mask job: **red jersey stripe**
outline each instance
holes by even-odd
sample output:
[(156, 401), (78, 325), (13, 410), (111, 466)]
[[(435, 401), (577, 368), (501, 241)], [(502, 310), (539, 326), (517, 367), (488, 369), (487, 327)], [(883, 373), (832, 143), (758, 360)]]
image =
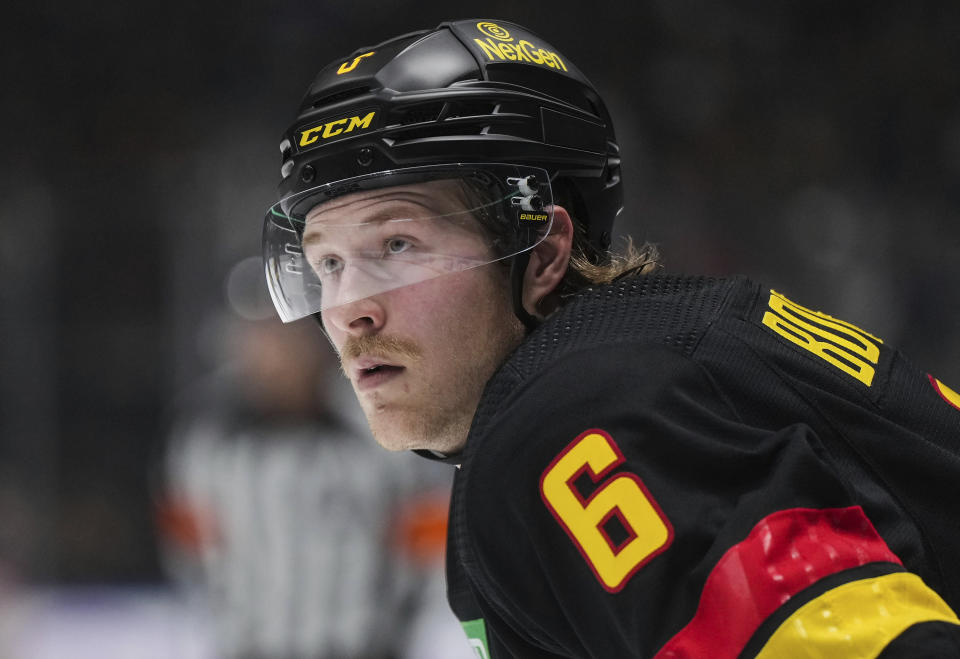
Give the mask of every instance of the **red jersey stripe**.
[(838, 509), (791, 509), (776, 512), (762, 519), (741, 542), (730, 548), (718, 562), (706, 580), (696, 614), (688, 624), (660, 649), (654, 659), (680, 659), (707, 656), (717, 659), (735, 659), (763, 621), (796, 594), (826, 576), (874, 562), (900, 563), (869, 521), (860, 506)]

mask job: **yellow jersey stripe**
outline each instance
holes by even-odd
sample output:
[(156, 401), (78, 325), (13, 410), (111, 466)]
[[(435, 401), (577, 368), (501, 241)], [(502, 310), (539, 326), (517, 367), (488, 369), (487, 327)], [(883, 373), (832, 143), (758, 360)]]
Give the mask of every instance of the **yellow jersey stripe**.
[(757, 659), (776, 659), (786, 657), (793, 659), (874, 659), (893, 640), (913, 624), (930, 621), (942, 621), (960, 624), (956, 615), (943, 600), (914, 574), (899, 572), (878, 577), (854, 581), (832, 589), (798, 609), (780, 625), (757, 655)]

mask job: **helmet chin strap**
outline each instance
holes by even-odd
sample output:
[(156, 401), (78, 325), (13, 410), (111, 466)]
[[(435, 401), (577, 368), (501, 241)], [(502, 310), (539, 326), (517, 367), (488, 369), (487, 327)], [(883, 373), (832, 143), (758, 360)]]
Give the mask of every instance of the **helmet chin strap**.
[(523, 305), (523, 281), (525, 272), (529, 262), (530, 250), (515, 255), (511, 258), (510, 269), (511, 290), (512, 296), (514, 314), (524, 325), (528, 333), (532, 332), (540, 325), (541, 321), (527, 312)]

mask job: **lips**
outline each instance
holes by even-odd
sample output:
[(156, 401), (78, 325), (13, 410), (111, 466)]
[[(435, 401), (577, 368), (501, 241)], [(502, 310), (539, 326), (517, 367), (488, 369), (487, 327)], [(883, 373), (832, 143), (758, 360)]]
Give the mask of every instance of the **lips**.
[(377, 387), (397, 377), (405, 370), (403, 366), (391, 363), (383, 358), (371, 356), (366, 356), (354, 360), (351, 365), (354, 383), (358, 390), (365, 390)]

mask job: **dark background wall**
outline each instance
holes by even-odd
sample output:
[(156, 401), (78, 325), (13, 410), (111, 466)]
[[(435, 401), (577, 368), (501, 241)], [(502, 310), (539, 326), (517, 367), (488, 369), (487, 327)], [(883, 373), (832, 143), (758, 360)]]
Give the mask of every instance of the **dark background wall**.
[(660, 244), (668, 271), (750, 274), (805, 304), (855, 322), (905, 350), (925, 369), (960, 388), (960, 216), (960, 3), (944, 2), (705, 2), (658, 0), (588, 5), (580, 2), (393, 3), (248, 0), (234, 3), (198, 2), (186, 7), (132, 3), (16, 3), (5, 11), (0, 63), (2, 147), (0, 175), (0, 579), (66, 583), (151, 581), (159, 578), (149, 500), (149, 466), (164, 438), (169, 403), (216, 360), (216, 318), (226, 307), (223, 281), (235, 262), (258, 253), (261, 213), (271, 203), (279, 165), (277, 141), (314, 73), (328, 61), (400, 33), (470, 16), (516, 20), (540, 34), (590, 77), (608, 100), (621, 140), (628, 198), (619, 230)]

